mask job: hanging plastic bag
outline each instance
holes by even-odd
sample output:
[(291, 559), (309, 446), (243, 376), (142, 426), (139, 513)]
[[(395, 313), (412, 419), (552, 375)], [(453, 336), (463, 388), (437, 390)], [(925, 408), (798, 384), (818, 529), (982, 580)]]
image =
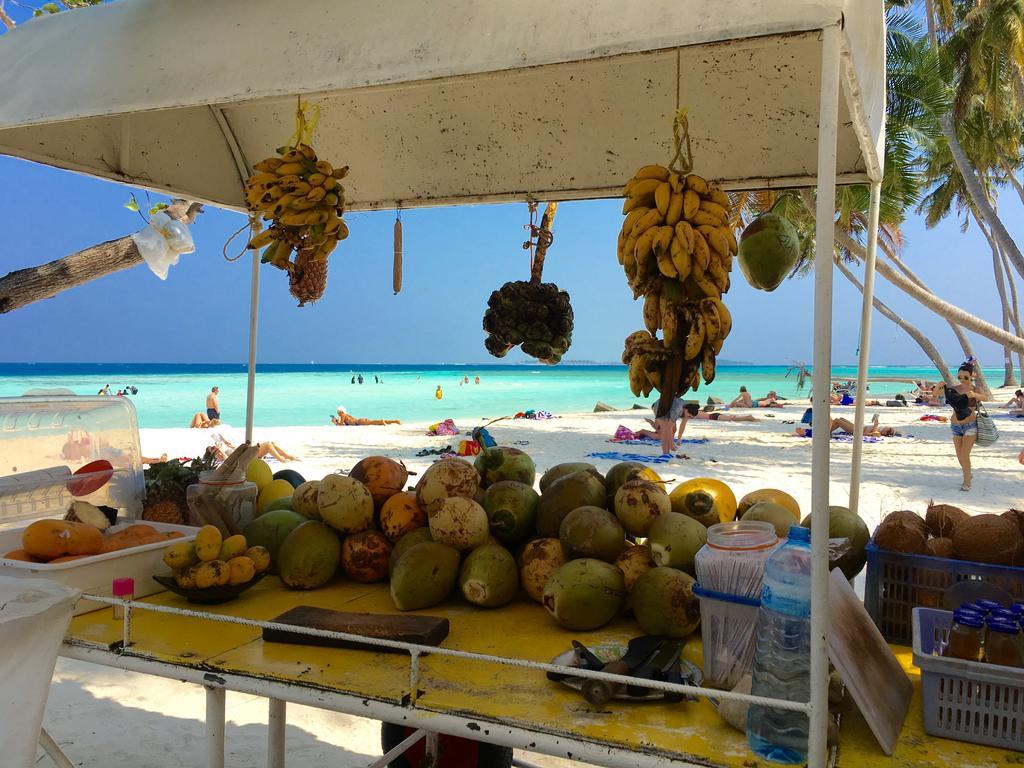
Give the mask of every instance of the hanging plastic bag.
[(153, 216), (146, 227), (132, 235), (132, 239), (152, 272), (162, 280), (166, 279), (170, 267), (178, 263), (180, 254), (193, 252), (195, 248), (192, 237), (187, 225), (172, 218), (162, 211)]

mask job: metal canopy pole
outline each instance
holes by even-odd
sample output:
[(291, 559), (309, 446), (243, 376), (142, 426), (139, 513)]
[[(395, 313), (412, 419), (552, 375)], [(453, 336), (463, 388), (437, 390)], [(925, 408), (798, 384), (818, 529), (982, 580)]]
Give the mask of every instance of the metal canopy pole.
[(854, 514), (859, 514), (859, 491), (863, 445), (863, 439), (856, 439), (863, 433), (870, 347), (871, 324), (873, 309), (873, 293), (879, 217), (881, 182), (872, 182), (870, 189), (869, 218), (868, 224), (862, 306), (860, 329), (860, 343), (855, 407), (854, 432), (855, 437), (852, 450), (849, 501), (849, 507)]
[(810, 700), (808, 768), (824, 768), (827, 764), (828, 688), (828, 575), (830, 420), (830, 387), (836, 159), (840, 57), (840, 27), (835, 25), (823, 29), (817, 166), (818, 180), (817, 188), (814, 299), (812, 395), (813, 416), (811, 501), (812, 505), (810, 653)]
[(245, 441), (249, 443), (253, 442), (253, 432), (257, 342), (259, 302), (259, 277), (260, 257), (258, 251), (252, 250), (250, 309), (247, 388), (246, 405)]

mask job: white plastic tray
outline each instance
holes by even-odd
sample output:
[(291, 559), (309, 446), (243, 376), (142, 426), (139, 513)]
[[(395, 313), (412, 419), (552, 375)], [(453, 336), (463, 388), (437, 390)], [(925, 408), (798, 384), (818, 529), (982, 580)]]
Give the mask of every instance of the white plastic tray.
[[(198, 530), (194, 527), (142, 521), (161, 532), (178, 531), (184, 534), (183, 538), (177, 538), (57, 564), (39, 564), (0, 558), (0, 575), (18, 578), (46, 578), (80, 590), (84, 593), (105, 596), (112, 595), (112, 582), (114, 578), (131, 577), (135, 582), (135, 597), (143, 597), (162, 591), (162, 587), (151, 577), (169, 571), (162, 558), (165, 548), (176, 542), (193, 540)], [(0, 529), (0, 555), (21, 547), (21, 534), (25, 527)], [(78, 615), (102, 608), (110, 608), (83, 597), (77, 604), (74, 615)]]

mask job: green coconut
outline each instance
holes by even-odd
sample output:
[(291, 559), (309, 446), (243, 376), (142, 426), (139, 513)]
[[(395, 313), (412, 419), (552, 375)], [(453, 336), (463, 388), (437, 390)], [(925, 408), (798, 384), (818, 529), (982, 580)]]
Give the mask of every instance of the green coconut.
[(745, 228), (740, 238), (737, 260), (746, 279), (753, 288), (769, 292), (774, 291), (793, 270), (799, 258), (799, 237), (795, 228), (789, 220), (774, 211), (759, 216)]
[(651, 467), (639, 462), (627, 461), (615, 464), (605, 475), (606, 499), (606, 506), (609, 510), (614, 509), (614, 502), (616, 494), (621, 486), (628, 481), (635, 479), (640, 479), (657, 484), (661, 484), (661, 478)]
[(599, 473), (596, 467), (592, 464), (585, 462), (567, 462), (558, 464), (548, 469), (541, 477), (539, 483), (540, 492), (542, 493), (554, 482), (564, 476), (580, 471), (590, 470), (597, 476)]
[(562, 520), (574, 509), (584, 506), (604, 507), (606, 502), (605, 485), (598, 477), (588, 471), (581, 471), (564, 476), (556, 481), (542, 493), (538, 509), (537, 532), (540, 537), (558, 537)]
[[(829, 507), (829, 538), (844, 538), (849, 540), (851, 549), (835, 561), (830, 563), (830, 568), (840, 568), (847, 579), (852, 580), (865, 566), (867, 557), (866, 548), (870, 538), (870, 531), (862, 519), (846, 507), (835, 505)], [(812, 520), (809, 513), (800, 524), (804, 527), (810, 529)]]
[(515, 559), (504, 547), (494, 544), (486, 544), (475, 549), (467, 555), (462, 564), (459, 575), (460, 590), (467, 601), (476, 605), (489, 608), (498, 607), (511, 601), (516, 595), (519, 585), (519, 574)]
[(594, 558), (608, 562), (614, 562), (625, 547), (625, 532), (619, 520), (611, 513), (601, 508), (592, 506), (584, 506), (571, 511), (561, 522), (559, 537), (571, 558)]
[(535, 528), (539, 496), (532, 486), (513, 480), (506, 480), (491, 484), (484, 494), (482, 505), (487, 515), (491, 532), (499, 540), (510, 545), (517, 544), (529, 538)]
[(548, 580), (543, 593), (543, 605), (562, 628), (578, 631), (592, 630), (604, 625), (619, 612), (626, 593), (623, 573), (613, 565), (599, 560), (586, 558), (571, 561), (559, 568)]
[(691, 574), (695, 573), (695, 556), (707, 541), (707, 529), (696, 519), (677, 512), (670, 512), (657, 517), (648, 530), (647, 544), (650, 549), (653, 562), (659, 566), (667, 566), (686, 571)]
[(481, 486), (485, 488), (496, 482), (507, 481), (515, 481), (532, 486), (536, 475), (536, 469), (534, 461), (528, 454), (521, 450), (513, 447), (493, 447), (484, 449), (477, 457), (473, 464), (481, 479)]
[(635, 583), (630, 594), (633, 612), (640, 627), (645, 634), (684, 638), (696, 630), (700, 622), (699, 601), (693, 591), (695, 580), (688, 574), (674, 568), (656, 567), (642, 574)]

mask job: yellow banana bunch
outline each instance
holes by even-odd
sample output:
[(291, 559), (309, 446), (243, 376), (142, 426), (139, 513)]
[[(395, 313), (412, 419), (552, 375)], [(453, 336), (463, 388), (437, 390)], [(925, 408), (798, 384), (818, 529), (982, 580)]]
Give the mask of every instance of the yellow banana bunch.
[(348, 237), (348, 228), (342, 218), (345, 206), (344, 187), (338, 182), (347, 175), (348, 166), (337, 168), (326, 161), (318, 159), (315, 150), (306, 143), (293, 147), (279, 147), (276, 157), (269, 157), (253, 165), (254, 174), (245, 182), (245, 199), (251, 211), (261, 214), (270, 227), (251, 238), (246, 248), (253, 250), (265, 248), (261, 261), (291, 272), (295, 265), (291, 260), (292, 251), (302, 252), (313, 260), (326, 259), (339, 241)]
[[(731, 316), (721, 298), (729, 289), (733, 258), (738, 249), (730, 198), (722, 189), (693, 173), (685, 175), (657, 164), (642, 167), (624, 186), (623, 220), (616, 244), (617, 259), (623, 267), (635, 298), (643, 298), (643, 319), (646, 330), (633, 333), (624, 342), (623, 363), (629, 366), (630, 388), (637, 396), (661, 389), (664, 379), (664, 367), (672, 356), (683, 358), (683, 372), (675, 396), (715, 379), (716, 359), (732, 326)], [(263, 172), (276, 174), (279, 169), (267, 167)]]

